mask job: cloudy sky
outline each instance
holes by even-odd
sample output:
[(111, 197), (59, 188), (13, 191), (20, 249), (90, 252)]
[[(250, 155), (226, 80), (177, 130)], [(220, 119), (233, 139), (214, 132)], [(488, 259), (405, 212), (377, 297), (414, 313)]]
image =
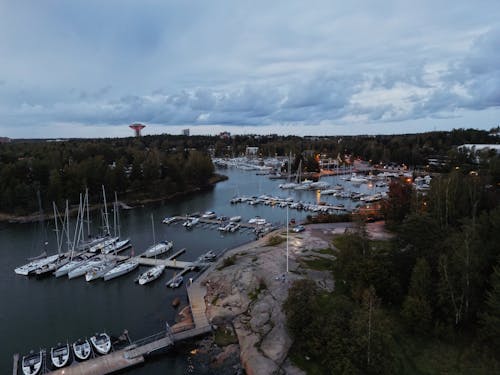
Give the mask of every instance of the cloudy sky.
[(234, 133), (322, 134), (326, 135), (349, 134), (401, 133), (469, 127), (488, 129), (500, 124), (500, 3), (496, 0), (467, 0), (293, 1), (118, 0), (52, 1), (0, 0), (0, 136), (19, 137), (83, 137), (128, 136), (132, 132), (125, 126), (136, 121), (146, 124), (145, 134), (162, 133), (179, 134), (181, 129), (190, 128), (192, 134), (208, 134), (228, 130)]

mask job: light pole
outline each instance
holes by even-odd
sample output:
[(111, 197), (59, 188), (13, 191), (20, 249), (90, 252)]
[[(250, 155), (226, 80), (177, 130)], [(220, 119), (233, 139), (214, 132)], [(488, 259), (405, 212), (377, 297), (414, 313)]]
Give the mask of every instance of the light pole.
[(289, 270), (289, 206), (287, 203), (286, 212), (286, 231), (287, 229), (286, 238), (286, 271), (288, 274)]

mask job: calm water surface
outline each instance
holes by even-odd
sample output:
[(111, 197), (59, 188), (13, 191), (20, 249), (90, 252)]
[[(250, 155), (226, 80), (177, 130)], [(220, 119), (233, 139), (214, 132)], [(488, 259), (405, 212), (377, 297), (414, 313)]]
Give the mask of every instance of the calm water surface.
[[(29, 278), (14, 274), (14, 268), (26, 262), (26, 258), (39, 254), (35, 246), (38, 239), (35, 224), (0, 224), (0, 362), (0, 373), (11, 373), (12, 353), (27, 353), (30, 349), (48, 348), (59, 342), (72, 342), (81, 337), (88, 337), (96, 332), (105, 331), (116, 336), (127, 328), (132, 339), (138, 339), (162, 330), (166, 321), (173, 322), (176, 311), (170, 304), (176, 296), (186, 299), (185, 288), (172, 289), (165, 287), (165, 283), (173, 274), (173, 270), (167, 270), (160, 279), (147, 286), (139, 286), (132, 281), (146, 268), (142, 267), (127, 275), (107, 282), (100, 280), (90, 283), (81, 278), (73, 279), (48, 277), (44, 279)], [(220, 171), (229, 176), (229, 180), (220, 183), (212, 190), (162, 204), (153, 205), (120, 212), (122, 238), (130, 237), (136, 254), (145, 250), (153, 241), (150, 214), (154, 215), (156, 240), (174, 240), (174, 251), (183, 248), (188, 250), (177, 259), (190, 261), (209, 250), (219, 251), (237, 246), (254, 239), (252, 232), (221, 234), (213, 227), (199, 226), (188, 232), (180, 223), (168, 226), (161, 224), (162, 217), (199, 211), (213, 210), (219, 215), (231, 216), (240, 215), (246, 220), (257, 215), (277, 224), (285, 224), (286, 210), (262, 205), (252, 206), (246, 204), (230, 205), (229, 200), (235, 195), (253, 195), (270, 194), (284, 197), (291, 196), (298, 200), (316, 203), (320, 198), (318, 193), (309, 191), (284, 191), (278, 188), (280, 180), (270, 180), (265, 176), (258, 176), (253, 172), (231, 169)], [(185, 352), (174, 352), (147, 362), (144, 366), (126, 371), (135, 374), (167, 373), (172, 374), (196, 374), (198, 370), (190, 368), (187, 356), (188, 347)], [(307, 213), (290, 210), (290, 216), (299, 220), (304, 218)], [(364, 185), (350, 190), (374, 193), (374, 189)], [(329, 177), (324, 180), (333, 183), (346, 183), (336, 177)], [(338, 202), (330, 196), (321, 200), (333, 203)], [(342, 201), (348, 208), (350, 201)]]

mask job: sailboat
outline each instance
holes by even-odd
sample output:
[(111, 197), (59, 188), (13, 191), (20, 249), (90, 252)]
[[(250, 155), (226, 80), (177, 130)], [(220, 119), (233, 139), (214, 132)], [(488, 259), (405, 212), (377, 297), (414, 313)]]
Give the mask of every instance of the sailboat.
[(142, 255), (149, 258), (157, 256), (167, 252), (173, 248), (173, 242), (171, 241), (161, 241), (161, 242), (157, 244), (155, 240), (154, 221), (152, 213), (151, 215), (152, 228), (153, 236), (153, 245), (148, 248)]
[(164, 271), (166, 266), (164, 265), (158, 265), (156, 266), (151, 268), (139, 276), (138, 281), (139, 285), (144, 285), (148, 283), (157, 279)]

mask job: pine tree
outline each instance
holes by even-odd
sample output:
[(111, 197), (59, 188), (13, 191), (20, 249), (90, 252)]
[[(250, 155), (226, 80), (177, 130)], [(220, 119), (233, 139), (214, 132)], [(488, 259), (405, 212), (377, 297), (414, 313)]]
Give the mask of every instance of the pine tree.
[(482, 327), (481, 332), (484, 339), (498, 349), (500, 346), (500, 256), (497, 264), (491, 276), (490, 289), (486, 294), (486, 309), (480, 316), (480, 323)]

